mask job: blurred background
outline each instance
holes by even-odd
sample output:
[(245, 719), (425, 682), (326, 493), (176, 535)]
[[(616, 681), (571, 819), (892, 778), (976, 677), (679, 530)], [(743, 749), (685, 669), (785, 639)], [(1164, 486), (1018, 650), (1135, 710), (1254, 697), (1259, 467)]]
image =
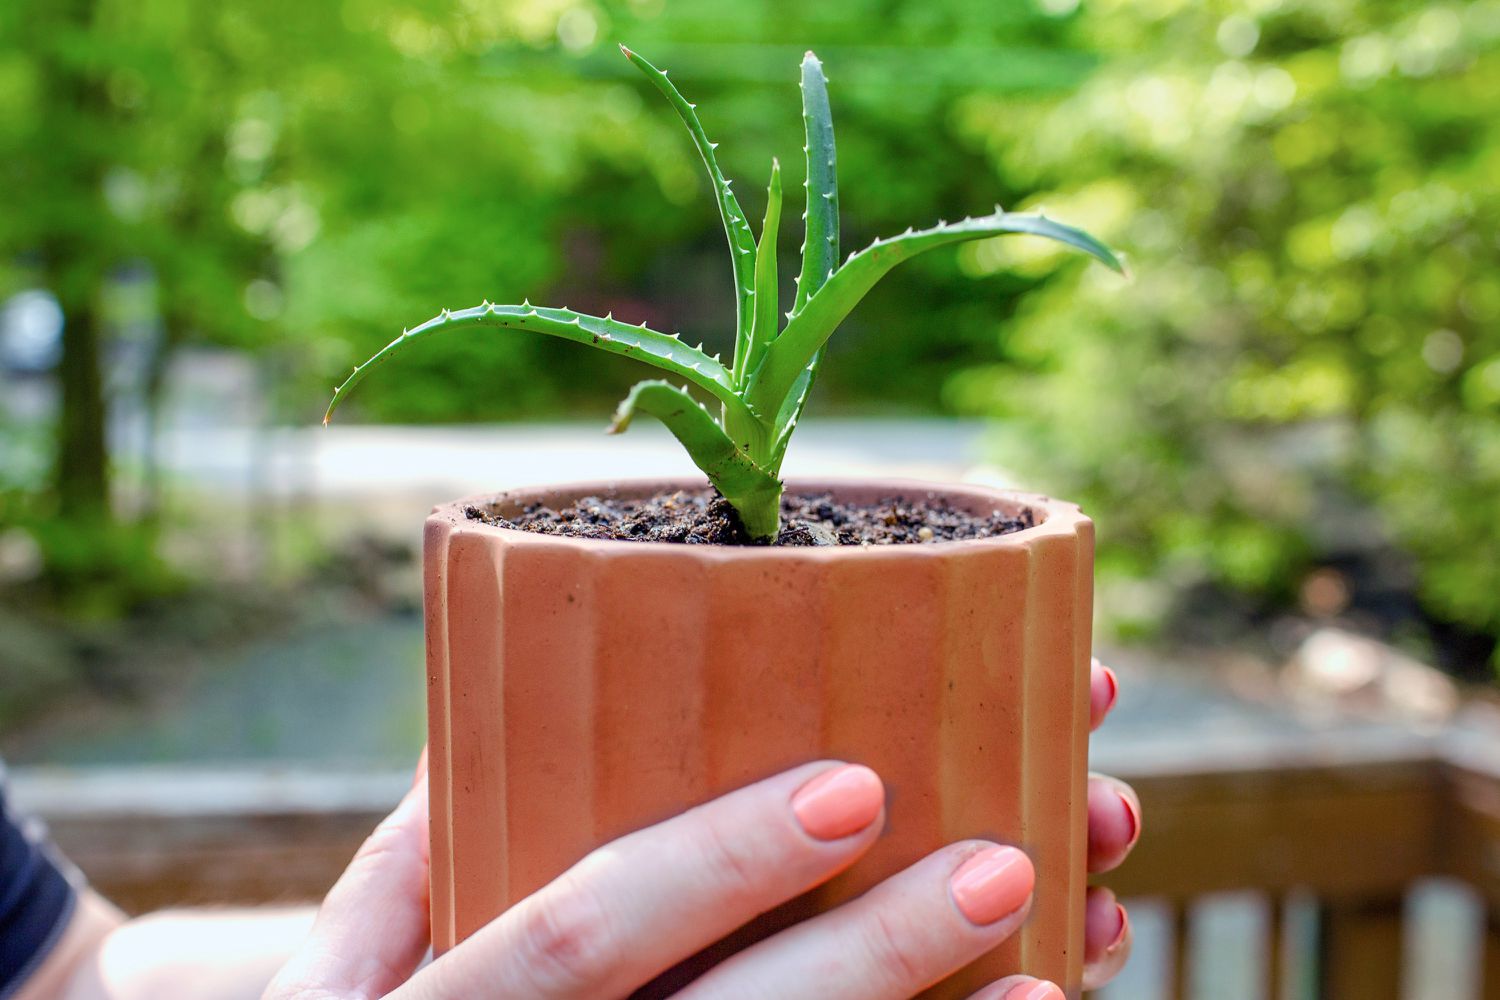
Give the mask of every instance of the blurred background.
[[(391, 797), (424, 738), (417, 551), (425, 508), (452, 496), (537, 482), (692, 470), (666, 434), (644, 425), (613, 441), (599, 435), (615, 402), (644, 369), (573, 346), (492, 330), (432, 339), (364, 385), (329, 431), (316, 426), (336, 380), (395, 334), (444, 308), (530, 297), (732, 344), (732, 297), (722, 235), (699, 161), (671, 111), (617, 52), (622, 40), (667, 69), (699, 110), (749, 215), (759, 220), (771, 156), (800, 169), (797, 62), (811, 46), (827, 64), (838, 137), (844, 245), (992, 207), (1044, 208), (1128, 253), (1129, 282), (1038, 242), (996, 239), (922, 257), (885, 281), (836, 337), (787, 471), (1001, 481), (1077, 499), (1100, 525), (1099, 636), (1127, 681), (1120, 715), (1096, 755), (1146, 788), (1149, 838), (1120, 879), (1141, 896), (1146, 955), (1112, 996), (1398, 996), (1497, 995), (1493, 855), (1451, 852), (1490, 845), (1500, 606), (1500, 10), (1497, 0), (854, 0), (840, 4), (690, 0), (221, 0), (14, 0), (0, 7), (0, 705), (0, 752), (69, 848), (136, 905), (312, 892), (360, 825)], [(217, 873), (165, 878), (169, 861), (246, 849), (234, 822), (184, 846), (165, 817), (216, 809), (290, 823), (287, 844), (328, 833), (299, 885)], [(1182, 873), (1209, 833), (1246, 838), (1244, 871)], [(1355, 821), (1367, 855), (1319, 838)], [(120, 805), (148, 774), (158, 806)], [(783, 231), (784, 263), (802, 235)]]

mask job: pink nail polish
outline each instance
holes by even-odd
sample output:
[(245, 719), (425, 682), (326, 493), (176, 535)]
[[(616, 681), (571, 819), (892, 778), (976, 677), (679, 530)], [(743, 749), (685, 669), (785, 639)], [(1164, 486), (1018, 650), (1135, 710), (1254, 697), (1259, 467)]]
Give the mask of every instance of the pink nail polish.
[(1096, 661), (1091, 679), (1089, 701), (1090, 729), (1098, 729), (1114, 706), (1118, 695), (1118, 682), (1113, 672)]
[(1004, 1000), (1066, 1000), (1065, 995), (1058, 986), (1044, 980), (1031, 983), (1022, 984), (1013, 988), (1006, 993)]
[(798, 822), (807, 834), (819, 840), (829, 841), (844, 838), (865, 829), (878, 817), (884, 802), (884, 788), (879, 778), (870, 768), (853, 764), (831, 768), (809, 781), (795, 792), (791, 800), (792, 810)]
[(981, 926), (989, 925), (1019, 910), (1031, 895), (1035, 878), (1033, 866), (1024, 853), (1012, 847), (991, 847), (977, 853), (962, 864), (950, 877), (950, 890), (958, 908), (971, 923)]
[(1127, 841), (1128, 845), (1133, 847), (1141, 834), (1141, 820), (1130, 798), (1120, 794), (1119, 798), (1128, 818), (1130, 833)]
[(1106, 955), (1112, 955), (1123, 945), (1129, 929), (1128, 914), (1124, 907), (1117, 902), (1116, 905), (1119, 922), (1119, 930), (1115, 938), (1105, 949)]

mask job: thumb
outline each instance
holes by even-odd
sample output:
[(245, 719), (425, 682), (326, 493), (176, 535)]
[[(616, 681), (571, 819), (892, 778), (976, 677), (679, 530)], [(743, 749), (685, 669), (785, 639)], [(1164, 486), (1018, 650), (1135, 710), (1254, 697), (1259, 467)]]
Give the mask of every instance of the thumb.
[(307, 941), (282, 970), (264, 994), (264, 1000), (288, 1000), (309, 995), (364, 999), (386, 995), (409, 977), (425, 956), (429, 942), (428, 779), (421, 772), (417, 781), (395, 810), (373, 830), (325, 899)]

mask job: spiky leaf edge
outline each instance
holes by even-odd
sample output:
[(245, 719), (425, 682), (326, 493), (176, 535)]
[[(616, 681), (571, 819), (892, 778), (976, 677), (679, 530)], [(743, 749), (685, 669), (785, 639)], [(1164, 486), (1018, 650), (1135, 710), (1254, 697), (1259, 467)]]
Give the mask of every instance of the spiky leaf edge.
[(773, 158), (772, 170), (767, 191), (767, 207), (755, 260), (755, 305), (754, 318), (744, 352), (736, 351), (735, 376), (740, 386), (758, 364), (765, 351), (778, 332), (778, 286), (777, 244), (783, 200), (779, 161)]
[[(737, 391), (743, 389), (742, 380), (759, 362), (771, 340), (776, 336), (778, 299), (777, 244), (783, 198), (779, 162), (774, 157), (768, 188), (766, 214), (756, 251), (754, 317), (748, 336), (737, 342), (732, 373)], [(736, 444), (758, 461), (764, 461), (769, 453), (773, 425), (757, 419), (746, 421), (740, 419), (726, 407), (724, 413), (724, 427)]]
[(353, 388), (377, 365), (382, 364), (420, 337), (432, 332), (475, 323), (553, 336), (639, 360), (686, 379), (720, 400), (738, 419), (753, 420), (753, 415), (735, 392), (731, 376), (720, 360), (667, 334), (639, 325), (630, 325), (609, 317), (598, 317), (562, 308), (538, 307), (525, 303), (518, 305), (485, 304), (457, 311), (446, 310), (424, 323), (405, 332), (358, 367), (336, 389), (324, 417), (325, 424)]
[(804, 184), (806, 202), (804, 214), (804, 239), (802, 247), (802, 261), (792, 313), (797, 314), (831, 276), (837, 265), (839, 252), (839, 231), (836, 151), (826, 79), (820, 60), (809, 50), (802, 61), (800, 86), (802, 93), (806, 173)]
[[(899, 264), (925, 251), (952, 244), (1010, 234), (1045, 236), (1086, 253), (1122, 274), (1125, 268), (1109, 248), (1089, 234), (1037, 214), (996, 212), (992, 215), (937, 225), (927, 230), (910, 230), (893, 237), (879, 239), (851, 256), (788, 323), (746, 384), (745, 401), (757, 412), (784, 414), (787, 398), (838, 325), (882, 277)], [(777, 436), (785, 429), (779, 425)]]
[[(820, 60), (809, 50), (803, 59), (801, 85), (803, 105), (806, 204), (804, 218), (803, 262), (790, 321), (831, 276), (838, 260), (840, 231), (835, 140), (826, 78)], [(800, 374), (778, 410), (769, 464), (772, 471), (779, 473), (791, 435), (804, 408), (821, 363), (823, 352), (820, 348)]]
[(689, 132), (708, 172), (729, 244), (736, 297), (736, 343), (747, 336), (753, 319), (755, 241), (744, 212), (730, 188), (730, 182), (721, 171), (714, 152), (718, 144), (710, 141), (695, 111), (696, 106), (685, 99), (667, 77), (666, 71), (660, 69), (622, 44), (620, 50), (630, 62), (639, 69), (668, 100)]

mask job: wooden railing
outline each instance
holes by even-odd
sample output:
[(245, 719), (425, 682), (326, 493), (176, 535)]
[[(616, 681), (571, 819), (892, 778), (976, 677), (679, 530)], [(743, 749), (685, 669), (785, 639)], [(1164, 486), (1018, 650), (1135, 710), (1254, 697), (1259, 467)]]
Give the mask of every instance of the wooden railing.
[[(1402, 998), (1406, 895), (1416, 882), (1439, 874), (1463, 878), (1500, 908), (1500, 880), (1494, 867), (1500, 853), (1500, 777), (1423, 741), (1399, 741), (1381, 733), (1376, 739), (1335, 746), (1283, 747), (1272, 753), (1246, 746), (1233, 755), (1204, 754), (1190, 762), (1121, 769), (1141, 796), (1147, 831), (1129, 861), (1105, 880), (1122, 896), (1157, 900), (1172, 917), (1165, 999), (1222, 996), (1213, 982), (1192, 982), (1192, 947), (1191, 916), (1198, 900), (1223, 893), (1252, 891), (1263, 896), (1266, 928), (1259, 942), (1260, 995), (1272, 1000), (1395, 1000)], [(1315, 943), (1300, 976), (1287, 977), (1289, 899), (1316, 912)], [(1486, 975), (1481, 997), (1500, 998), (1500, 976)]]
[[(1253, 891), (1266, 899), (1267, 921), (1259, 942), (1260, 995), (1272, 1000), (1395, 1000), (1402, 996), (1406, 895), (1415, 882), (1444, 875), (1470, 886), (1487, 915), (1473, 931), (1475, 974), (1483, 1000), (1500, 1000), (1500, 749), (1491, 741), (1376, 734), (1266, 745), (1198, 748), (1186, 763), (1181, 748), (1138, 749), (1102, 762), (1137, 788), (1146, 814), (1146, 834), (1125, 866), (1105, 879), (1122, 897), (1151, 903), (1169, 915), (1168, 955), (1138, 956), (1133, 961), (1158, 961), (1168, 970), (1162, 1000), (1224, 996), (1192, 955), (1192, 915), (1199, 900), (1219, 893)], [(16, 800), (46, 817), (60, 846), (106, 894), (134, 912), (181, 904), (278, 902), (319, 898), (362, 839), (403, 789), (408, 776), (90, 770), (82, 773), (23, 771), (12, 774)], [(1316, 929), (1300, 975), (1287, 975), (1289, 899), (1316, 912)]]
[(105, 895), (130, 912), (140, 913), (171, 906), (280, 903), (321, 899), (364, 838), (409, 787), (411, 774), (346, 774), (276, 770), (235, 770), (90, 767), (81, 771), (13, 768), (9, 777), (16, 807), (42, 817), (59, 847)]

